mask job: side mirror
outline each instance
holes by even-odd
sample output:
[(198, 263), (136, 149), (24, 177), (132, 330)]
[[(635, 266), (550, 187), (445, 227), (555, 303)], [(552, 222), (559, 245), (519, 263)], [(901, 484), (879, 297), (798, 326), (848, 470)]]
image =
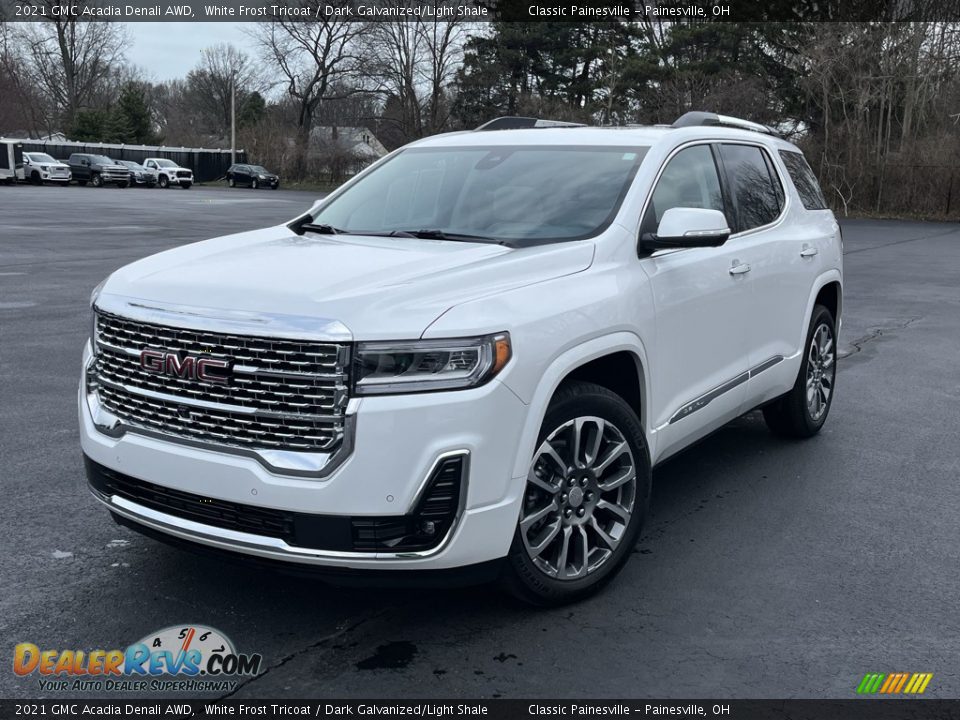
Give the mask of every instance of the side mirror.
[(716, 247), (723, 245), (731, 234), (731, 230), (723, 213), (717, 210), (696, 208), (677, 207), (666, 210), (660, 222), (656, 234), (644, 233), (640, 239), (639, 249), (651, 252), (658, 249), (679, 248)]

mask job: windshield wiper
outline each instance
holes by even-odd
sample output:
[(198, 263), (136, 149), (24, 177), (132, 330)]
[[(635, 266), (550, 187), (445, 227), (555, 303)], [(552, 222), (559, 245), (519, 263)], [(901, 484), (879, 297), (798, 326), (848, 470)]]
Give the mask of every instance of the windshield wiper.
[(395, 230), (390, 234), (396, 236), (410, 236), (422, 239), (429, 239), (444, 240), (466, 242), (478, 242), (498, 244), (503, 245), (503, 241), (486, 236), (458, 233), (452, 233), (446, 232), (440, 229), (421, 229), (417, 230)]
[(322, 234), (351, 234), (346, 231), (332, 226), (328, 224), (318, 223), (304, 223), (299, 226), (299, 229), (306, 231), (310, 231)]

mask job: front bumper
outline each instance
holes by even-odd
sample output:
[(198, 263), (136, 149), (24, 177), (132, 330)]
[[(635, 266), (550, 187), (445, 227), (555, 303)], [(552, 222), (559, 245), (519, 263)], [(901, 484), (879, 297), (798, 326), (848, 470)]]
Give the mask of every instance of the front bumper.
[(269, 560), (346, 569), (425, 570), (464, 567), (505, 557), (513, 538), (525, 479), (511, 477), (527, 407), (507, 388), (495, 380), (482, 387), (463, 391), (401, 396), (368, 397), (351, 403), (354, 431), (352, 450), (327, 476), (306, 478), (279, 471), (249, 453), (239, 454), (227, 448), (200, 447), (130, 429), (115, 436), (100, 431), (93, 422), (90, 399), (81, 380), (79, 407), (82, 450), (91, 462), (139, 480), (179, 492), (218, 501), (325, 518), (373, 518), (409, 516), (439, 459), (457, 453), (470, 458), (461, 488), (462, 502), (452, 527), (434, 548), (413, 552), (363, 552), (302, 547), (280, 538), (215, 526), (175, 512), (165, 512), (97, 488), (98, 483), (90, 482), (95, 497), (119, 517), (155, 532), (208, 547)]
[(194, 183), (194, 179), (192, 175), (187, 177), (179, 177), (175, 176), (167, 175), (168, 180), (170, 184), (181, 185), (188, 184), (192, 185)]
[(69, 170), (55, 170), (53, 171), (41, 171), (41, 179), (45, 181), (64, 182), (69, 182), (73, 176)]

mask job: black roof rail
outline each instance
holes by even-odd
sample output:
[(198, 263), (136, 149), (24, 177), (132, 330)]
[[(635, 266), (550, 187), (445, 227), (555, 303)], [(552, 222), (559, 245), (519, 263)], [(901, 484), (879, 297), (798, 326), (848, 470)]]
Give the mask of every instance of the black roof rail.
[(727, 127), (748, 130), (779, 137), (779, 133), (768, 126), (734, 117), (709, 112), (697, 111), (689, 111), (679, 118), (670, 126), (674, 128), (705, 126), (712, 126)]
[(475, 131), (507, 130), (512, 129), (542, 128), (553, 127), (584, 127), (584, 124), (578, 123), (537, 118), (505, 116), (493, 119), (477, 127)]

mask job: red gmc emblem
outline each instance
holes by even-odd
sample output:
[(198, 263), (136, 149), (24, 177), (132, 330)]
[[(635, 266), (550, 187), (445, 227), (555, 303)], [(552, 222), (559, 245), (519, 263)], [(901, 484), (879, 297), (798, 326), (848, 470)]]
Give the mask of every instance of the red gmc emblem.
[(145, 371), (156, 374), (165, 375), (211, 383), (223, 384), (227, 383), (230, 365), (229, 361), (207, 357), (145, 349), (140, 353), (140, 365)]

